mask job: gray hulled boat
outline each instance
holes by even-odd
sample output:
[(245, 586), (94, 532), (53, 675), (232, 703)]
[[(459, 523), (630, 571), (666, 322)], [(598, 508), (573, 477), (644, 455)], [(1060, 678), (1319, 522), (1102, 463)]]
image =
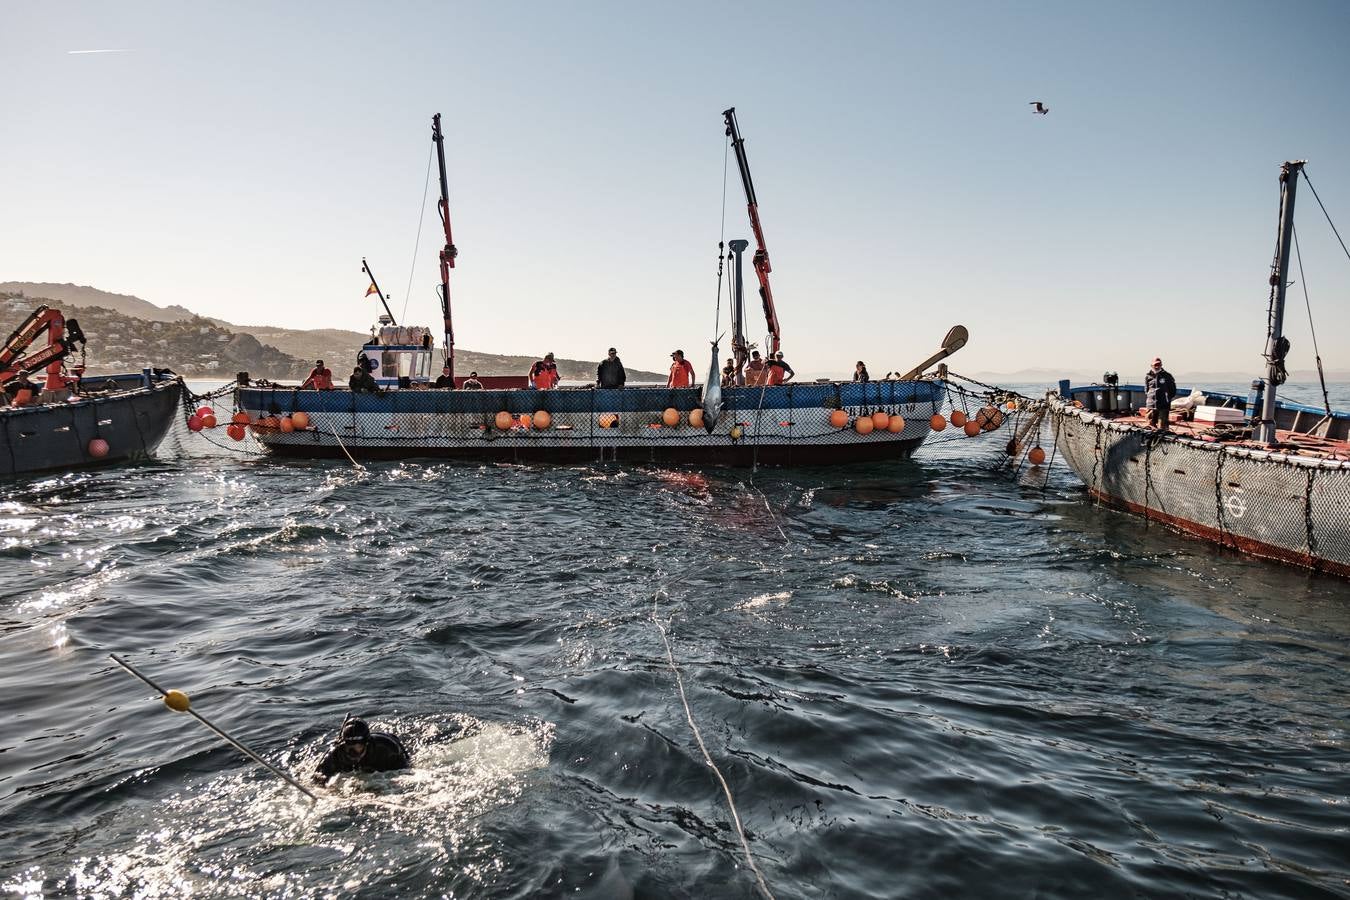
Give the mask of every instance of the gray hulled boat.
[[(4, 404), (0, 409), (0, 477), (109, 464), (151, 457), (167, 433), (183, 392), (182, 380), (175, 374), (147, 369), (139, 374), (84, 376), (82, 366), (75, 367), (78, 377), (67, 375), (62, 361), (78, 344), (83, 347), (84, 337), (74, 319), (66, 320), (59, 311), (41, 307), (12, 334), (0, 352), (0, 386), (5, 386)], [(46, 382), (43, 388), (26, 382), (27, 374), (46, 369)], [(45, 331), (48, 345), (28, 353), (29, 345)]]
[(1272, 271), (1265, 379), (1255, 382), (1248, 397), (1213, 392), (1180, 390), (1169, 432), (1154, 430), (1137, 412), (1146, 400), (1142, 386), (1110, 384), (1071, 387), (1066, 380), (1046, 402), (1055, 442), (1054, 446), (1097, 499), (1247, 554), (1350, 577), (1350, 413), (1281, 402), (1275, 396), (1284, 379), (1284, 361), (1289, 345), (1282, 332), (1296, 186), (1304, 163), (1290, 162), (1283, 165), (1279, 243)]

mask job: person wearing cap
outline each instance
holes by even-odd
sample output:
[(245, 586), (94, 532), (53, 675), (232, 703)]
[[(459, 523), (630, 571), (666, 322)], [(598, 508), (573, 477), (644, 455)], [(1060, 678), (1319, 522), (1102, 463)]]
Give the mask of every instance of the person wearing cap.
[(330, 390), (334, 388), (331, 370), (325, 367), (323, 359), (319, 359), (305, 381), (301, 384), (301, 389)]
[(791, 380), (795, 373), (791, 366), (785, 360), (781, 351), (776, 351), (766, 363), (767, 385), (779, 385)]
[(682, 350), (676, 350), (671, 353), (672, 362), (668, 379), (668, 387), (676, 388), (696, 387), (696, 379), (693, 367), (685, 358)]
[(453, 377), (451, 374), (450, 366), (443, 366), (441, 376), (440, 374), (432, 386), (437, 389), (453, 389), (455, 386)]
[(745, 382), (746, 386), (759, 386), (765, 383), (767, 373), (765, 364), (758, 350), (753, 350), (749, 361), (746, 365)]
[(466, 390), (484, 390), (483, 384), (479, 380), (477, 371), (471, 371), (469, 377), (462, 382), (461, 389)]
[(608, 357), (600, 362), (597, 369), (597, 386), (601, 388), (623, 388), (626, 381), (626, 372), (622, 363), (617, 354), (616, 348), (612, 347), (608, 349)]
[(560, 379), (554, 359), (554, 353), (548, 352), (543, 359), (535, 362), (529, 371), (528, 379), (531, 386), (540, 390), (546, 390), (554, 388)]
[(394, 735), (382, 732), (372, 732), (364, 720), (349, 717), (343, 724), (338, 738), (318, 766), (313, 777), (318, 784), (325, 784), (337, 774), (350, 773), (367, 773), (396, 770), (410, 767), (411, 759), (405, 747)]
[(721, 387), (731, 387), (736, 386), (737, 374), (734, 359), (728, 358), (724, 366), (721, 370)]
[(1146, 406), (1149, 410), (1148, 418), (1149, 424), (1164, 432), (1169, 430), (1171, 403), (1178, 391), (1174, 377), (1164, 369), (1160, 357), (1154, 357), (1149, 371), (1145, 377), (1145, 388)]
[(360, 365), (356, 365), (349, 379), (349, 388), (354, 393), (363, 392), (375, 394), (384, 393), (367, 368)]

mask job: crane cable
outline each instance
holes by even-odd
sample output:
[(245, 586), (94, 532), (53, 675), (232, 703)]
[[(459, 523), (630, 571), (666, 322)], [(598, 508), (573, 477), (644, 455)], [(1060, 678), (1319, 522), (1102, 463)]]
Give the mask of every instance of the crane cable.
[(1291, 228), (1299, 271), (1300, 285), (1305, 298), (1305, 307), (1307, 311), (1316, 364), (1326, 412), (1330, 417), (1332, 410), (1324, 373), (1323, 363), (1320, 356), (1305, 278), (1296, 228)]
[(411, 287), (417, 259), (417, 253), (420, 246), (420, 237), (423, 227), (427, 196), (429, 189), (431, 165), (435, 145), (433, 141), (432, 147), (429, 151), (426, 173), (424, 180), (424, 191), (421, 203), (421, 211), (419, 217), (419, 221), (407, 286), (405, 290), (405, 301), (400, 318), (406, 319), (406, 312), (411, 294)]

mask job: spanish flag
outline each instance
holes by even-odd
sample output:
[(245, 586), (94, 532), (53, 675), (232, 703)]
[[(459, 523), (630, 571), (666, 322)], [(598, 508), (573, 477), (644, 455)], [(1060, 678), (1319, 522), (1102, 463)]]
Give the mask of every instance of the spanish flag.
[(378, 293), (377, 287), (373, 281), (364, 295), (368, 297), (369, 295)]

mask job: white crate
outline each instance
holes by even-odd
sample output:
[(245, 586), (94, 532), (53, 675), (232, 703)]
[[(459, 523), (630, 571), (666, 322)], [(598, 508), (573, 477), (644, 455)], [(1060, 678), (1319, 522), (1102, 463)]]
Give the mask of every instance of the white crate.
[(1242, 423), (1246, 420), (1244, 410), (1230, 407), (1202, 406), (1197, 407), (1194, 416), (1194, 421), (1202, 423), (1219, 424)]

